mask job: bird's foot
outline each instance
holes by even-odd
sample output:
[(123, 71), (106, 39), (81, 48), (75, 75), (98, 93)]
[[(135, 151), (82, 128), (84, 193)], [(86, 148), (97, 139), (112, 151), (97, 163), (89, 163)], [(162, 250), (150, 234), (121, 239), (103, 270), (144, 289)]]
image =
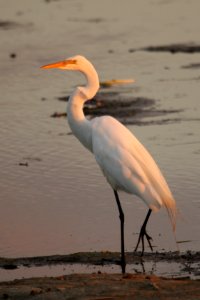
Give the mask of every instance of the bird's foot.
[(151, 236), (147, 234), (146, 229), (145, 227), (142, 227), (140, 231), (140, 232), (137, 244), (135, 248), (134, 252), (136, 252), (140, 243), (141, 240), (142, 244), (142, 249), (141, 256), (143, 256), (144, 252), (144, 237), (146, 237), (148, 244), (152, 252), (153, 250), (153, 248), (151, 243), (152, 239), (152, 237)]

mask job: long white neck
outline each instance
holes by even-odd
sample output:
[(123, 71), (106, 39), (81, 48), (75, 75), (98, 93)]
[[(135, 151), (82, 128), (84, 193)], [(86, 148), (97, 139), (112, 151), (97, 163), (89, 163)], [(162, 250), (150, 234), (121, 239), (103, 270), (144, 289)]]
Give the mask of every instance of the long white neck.
[(87, 120), (83, 112), (83, 107), (85, 102), (93, 98), (97, 92), (99, 88), (99, 79), (97, 73), (92, 64), (88, 62), (87, 66), (84, 66), (84, 70), (80, 70), (85, 76), (87, 81), (86, 86), (82, 87), (77, 87), (73, 93), (70, 97), (67, 108), (67, 112), (68, 122), (71, 129), (73, 133), (86, 148), (92, 152), (92, 134), (91, 121)]

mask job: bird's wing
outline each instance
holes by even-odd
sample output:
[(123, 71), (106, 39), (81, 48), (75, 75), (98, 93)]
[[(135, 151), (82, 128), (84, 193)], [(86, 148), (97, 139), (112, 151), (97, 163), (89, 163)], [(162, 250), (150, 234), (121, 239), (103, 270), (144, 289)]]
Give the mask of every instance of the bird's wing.
[(115, 119), (109, 116), (105, 116), (103, 117), (95, 118), (92, 122), (92, 143), (94, 156), (108, 181), (114, 189), (120, 189), (126, 191), (126, 192), (135, 194), (144, 200), (151, 209), (156, 210), (160, 208), (164, 204), (166, 207), (172, 218), (174, 218), (175, 210), (175, 202), (167, 184), (161, 172), (153, 159), (149, 153), (137, 139), (128, 129)]

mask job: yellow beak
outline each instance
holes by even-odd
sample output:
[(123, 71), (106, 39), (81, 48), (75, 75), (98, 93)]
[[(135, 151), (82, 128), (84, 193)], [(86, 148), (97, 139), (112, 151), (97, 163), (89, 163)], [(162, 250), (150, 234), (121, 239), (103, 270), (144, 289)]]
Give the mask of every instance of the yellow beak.
[(40, 68), (44, 69), (57, 68), (63, 68), (67, 66), (69, 64), (76, 64), (76, 60), (65, 60), (61, 61), (45, 65), (40, 67)]

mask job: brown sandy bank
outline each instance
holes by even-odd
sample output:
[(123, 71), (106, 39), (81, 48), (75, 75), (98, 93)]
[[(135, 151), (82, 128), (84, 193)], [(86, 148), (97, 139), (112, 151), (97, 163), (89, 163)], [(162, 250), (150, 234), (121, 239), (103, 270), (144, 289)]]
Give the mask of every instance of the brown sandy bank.
[(61, 299), (93, 299), (97, 300), (116, 299), (191, 299), (200, 299), (200, 284), (199, 280), (181, 279), (170, 279), (154, 276), (140, 275), (142, 274), (133, 275), (127, 274), (123, 276), (119, 274), (107, 274), (97, 273), (95, 274), (76, 274), (57, 277), (52, 277), (36, 278), (17, 280), (5, 283), (0, 283), (0, 299), (45, 299), (50, 300)]

